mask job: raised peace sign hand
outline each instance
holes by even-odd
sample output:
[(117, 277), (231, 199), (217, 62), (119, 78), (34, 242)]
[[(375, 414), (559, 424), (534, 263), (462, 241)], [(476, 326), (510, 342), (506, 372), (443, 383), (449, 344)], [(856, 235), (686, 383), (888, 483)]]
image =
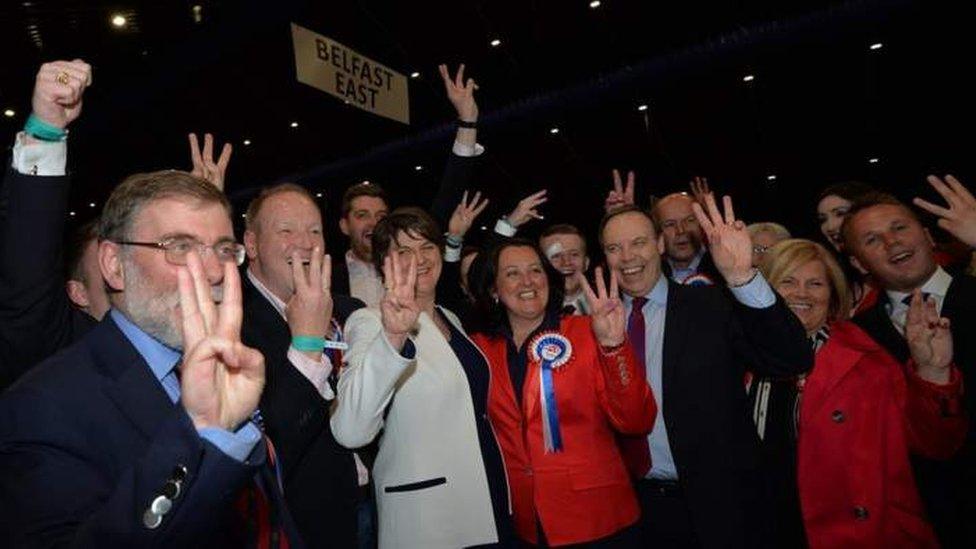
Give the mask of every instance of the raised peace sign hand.
[(459, 118), (466, 122), (477, 122), (479, 111), (473, 92), (479, 89), (473, 78), (464, 79), (465, 66), (462, 62), (453, 80), (451, 77), (445, 64), (440, 64), (438, 68), (444, 84), (446, 92), (450, 101), (455, 108)]
[(394, 258), (392, 250), (384, 259), (383, 273), (386, 291), (380, 305), (382, 322), (388, 341), (398, 350), (402, 348), (409, 334), (415, 329), (421, 309), (416, 299), (417, 259), (416, 255), (411, 254), (409, 266), (405, 268), (398, 258)]
[(226, 170), (231, 156), (233, 147), (230, 143), (224, 143), (219, 159), (214, 163), (213, 154), (213, 135), (209, 133), (204, 134), (204, 144), (201, 152), (196, 133), (189, 133), (189, 139), (192, 167), (191, 174), (209, 182), (222, 191), (224, 190)]
[(939, 217), (938, 226), (949, 232), (971, 247), (976, 248), (976, 197), (968, 190), (952, 175), (946, 175), (944, 181), (931, 174), (926, 180), (946, 201), (948, 208), (938, 206), (920, 198), (914, 198), (913, 203), (917, 206)]
[(605, 200), (604, 207), (605, 214), (618, 207), (635, 204), (635, 175), (634, 171), (628, 171), (627, 175), (626, 186), (623, 182), (619, 171), (615, 168), (612, 172), (614, 187), (608, 194)]
[(611, 276), (609, 294), (604, 282), (602, 268), (597, 266), (594, 273), (598, 292), (594, 293), (584, 275), (580, 272), (576, 275), (583, 290), (590, 311), (593, 332), (602, 347), (616, 347), (624, 342), (626, 335), (626, 319), (623, 305), (619, 296), (618, 282), (616, 273), (611, 270)]
[(752, 265), (752, 241), (743, 221), (735, 219), (732, 202), (729, 196), (723, 196), (724, 215), (719, 212), (714, 196), (710, 193), (704, 196), (708, 213), (707, 215), (700, 204), (694, 202), (692, 209), (707, 238), (710, 252), (715, 265), (725, 279), (728, 285), (734, 287), (746, 284), (755, 276), (755, 270)]
[(950, 381), (950, 370), (953, 354), (953, 344), (949, 318), (940, 318), (934, 299), (930, 297), (923, 302), (921, 290), (917, 288), (913, 293), (906, 317), (905, 334), (912, 357), (917, 366), (917, 372), (920, 377), (934, 383), (945, 384)]
[(257, 408), (265, 381), (265, 364), (263, 355), (255, 349), (245, 346), (241, 341), (242, 304), (240, 280), (236, 265), (232, 262), (223, 262), (223, 295), (219, 305), (214, 304), (211, 286), (207, 280), (199, 254), (195, 250), (188, 253), (186, 266), (179, 267), (177, 273), (182, 318), (183, 350), (181, 369), (181, 402), (197, 429), (212, 427), (233, 431), (249, 418)]

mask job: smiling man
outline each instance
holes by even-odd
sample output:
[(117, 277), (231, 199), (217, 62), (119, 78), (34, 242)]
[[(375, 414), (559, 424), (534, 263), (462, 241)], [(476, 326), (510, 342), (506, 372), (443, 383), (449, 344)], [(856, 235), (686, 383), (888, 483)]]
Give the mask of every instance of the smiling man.
[(636, 482), (642, 508), (642, 536), (644, 545), (659, 547), (766, 547), (763, 529), (754, 527), (770, 516), (763, 491), (759, 449), (743, 388), (745, 366), (772, 376), (800, 375), (812, 366), (812, 354), (799, 321), (752, 266), (752, 244), (744, 225), (733, 217), (731, 201), (726, 197), (724, 218), (710, 197), (708, 217), (696, 206), (691, 210), (712, 244), (710, 251), (727, 289), (684, 286), (661, 275), (662, 259), (666, 238), (658, 234), (649, 215), (632, 205), (609, 211), (601, 225), (600, 236), (607, 263), (618, 276), (628, 321), (628, 334), (660, 409), (650, 436), (629, 438), (621, 442), (626, 463)]
[(573, 314), (589, 314), (579, 279), (576, 275), (580, 273), (585, 274), (589, 266), (590, 260), (587, 252), (586, 241), (582, 233), (577, 227), (567, 224), (555, 224), (544, 230), (539, 240), (539, 245), (551, 265), (564, 276), (565, 292), (563, 305), (568, 308), (572, 307)]
[[(903, 333), (909, 304), (905, 301), (915, 289), (921, 289), (924, 295), (934, 300), (940, 315), (950, 320), (954, 344), (954, 363), (962, 372), (965, 386), (973, 387), (976, 364), (976, 343), (973, 338), (976, 328), (976, 279), (965, 275), (951, 276), (936, 263), (933, 240), (914, 212), (891, 195), (871, 192), (855, 200), (841, 227), (844, 249), (850, 253), (854, 264), (868, 272), (883, 290), (876, 304), (855, 317), (854, 321), (901, 362), (909, 360), (909, 349)], [(971, 547), (976, 545), (976, 534), (970, 518), (976, 510), (973, 498), (976, 466), (973, 462), (972, 426), (967, 444), (954, 460), (947, 463), (918, 458), (913, 460), (915, 475), (919, 490), (940, 540), (947, 547)], [(976, 399), (973, 391), (966, 391), (965, 402), (971, 418), (976, 411)]]
[(664, 274), (676, 282), (681, 283), (698, 274), (704, 275), (711, 284), (719, 283), (721, 278), (704, 244), (704, 235), (692, 208), (695, 200), (686, 193), (681, 192), (668, 195), (654, 203), (651, 214), (664, 241)]

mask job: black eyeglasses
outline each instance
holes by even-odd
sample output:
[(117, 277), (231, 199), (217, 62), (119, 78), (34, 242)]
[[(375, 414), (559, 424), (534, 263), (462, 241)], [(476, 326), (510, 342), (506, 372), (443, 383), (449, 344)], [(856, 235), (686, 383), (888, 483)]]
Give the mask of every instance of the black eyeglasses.
[(768, 252), (770, 248), (769, 246), (758, 245), (754, 245), (752, 249), (754, 253), (760, 254), (764, 254)]
[(115, 241), (118, 245), (141, 246), (163, 250), (166, 261), (174, 265), (186, 265), (189, 252), (195, 249), (202, 257), (211, 251), (220, 262), (232, 262), (237, 266), (242, 265), (245, 257), (245, 249), (243, 245), (232, 241), (225, 241), (212, 245), (206, 245), (193, 238), (185, 237), (176, 237), (157, 242)]

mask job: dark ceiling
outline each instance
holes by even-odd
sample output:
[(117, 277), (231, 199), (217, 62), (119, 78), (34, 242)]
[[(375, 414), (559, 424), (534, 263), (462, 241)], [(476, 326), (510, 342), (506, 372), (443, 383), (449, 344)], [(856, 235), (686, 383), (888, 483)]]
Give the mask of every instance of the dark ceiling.
[[(227, 191), (241, 207), (259, 186), (287, 177), (320, 192), (333, 224), (337, 199), (346, 185), (365, 179), (383, 184), (397, 204), (422, 203), (432, 195), (450, 143), (452, 113), (435, 70), (438, 62), (465, 62), (478, 82), (483, 121), (480, 140), (488, 149), (481, 185), (490, 190), (496, 215), (508, 210), (520, 196), (540, 187), (551, 189), (546, 220), (595, 224), (612, 167), (637, 169), (640, 195), (661, 194), (681, 187), (692, 174), (706, 175), (719, 190), (732, 192), (746, 220), (777, 220), (808, 234), (812, 227), (812, 196), (828, 182), (857, 177), (908, 195), (920, 188), (928, 171), (973, 175), (971, 48), (961, 3), (764, 1), (670, 2), (605, 0), (594, 10), (588, 0), (269, 1), (5, 0), (0, 8), (0, 109), (14, 109), (16, 116), (0, 118), (0, 139), (9, 144), (27, 115), (33, 75), (41, 61), (80, 57), (94, 66), (94, 84), (86, 95), (84, 115), (72, 129), (70, 165), (76, 176), (73, 203), (78, 219), (94, 213), (113, 185), (130, 172), (189, 165), (185, 133), (209, 131), (235, 144)], [(405, 74), (418, 70), (422, 77), (410, 80), (410, 126), (361, 112), (322, 92), (296, 82), (288, 22), (295, 22), (331, 37)], [(128, 18), (121, 30), (109, 23), (116, 12)]]

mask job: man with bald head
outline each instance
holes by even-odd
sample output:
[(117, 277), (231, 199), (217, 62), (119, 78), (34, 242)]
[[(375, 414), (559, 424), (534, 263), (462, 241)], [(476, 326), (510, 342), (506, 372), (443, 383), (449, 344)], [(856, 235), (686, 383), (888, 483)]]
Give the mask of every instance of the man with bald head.
[(358, 299), (331, 295), (331, 259), (325, 252), (322, 217), (317, 203), (304, 187), (286, 182), (263, 190), (248, 206), (244, 242), (249, 264), (243, 278), (245, 320), (241, 339), (266, 355), (267, 387), (262, 396), (261, 407), (267, 431), (277, 446), (283, 468), (286, 498), (300, 532), (310, 547), (356, 547), (360, 479), (366, 484), (366, 471), (358, 472), (353, 453), (337, 444), (329, 426), (328, 411), (335, 394), (329, 380), (341, 365), (341, 326), (352, 311), (364, 305)]
[(666, 276), (679, 283), (690, 283), (704, 285), (719, 283), (721, 278), (704, 244), (704, 236), (692, 208), (696, 200), (685, 192), (671, 193), (654, 203), (651, 212), (654, 221), (664, 239), (663, 270)]

